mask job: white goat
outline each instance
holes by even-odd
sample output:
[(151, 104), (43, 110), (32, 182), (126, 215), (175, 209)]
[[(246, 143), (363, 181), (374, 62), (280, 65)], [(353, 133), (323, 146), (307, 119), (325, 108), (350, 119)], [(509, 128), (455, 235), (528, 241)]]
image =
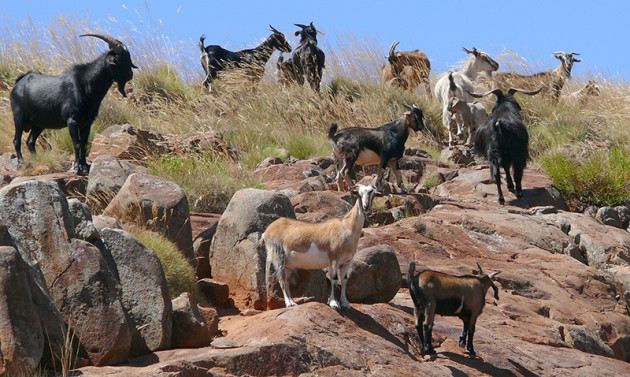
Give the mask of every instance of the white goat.
[(269, 225), (262, 237), (267, 251), (267, 287), (270, 287), (270, 266), (274, 266), (279, 283), (283, 293), (286, 307), (296, 306), (290, 292), (287, 279), (293, 270), (298, 268), (305, 269), (321, 269), (329, 266), (328, 274), (331, 282), (331, 290), (328, 304), (335, 309), (339, 309), (340, 305), (335, 296), (335, 286), (337, 280), (341, 280), (341, 308), (349, 309), (350, 305), (346, 297), (346, 291), (347, 275), (360, 238), (365, 219), (365, 214), (370, 208), (375, 192), (374, 186), (357, 184), (357, 191), (358, 197), (354, 206), (344, 217), (330, 219), (324, 222), (315, 224), (288, 218), (280, 218)]
[(457, 135), (462, 137), (463, 122), (459, 116), (452, 120), (448, 108), (450, 98), (455, 97), (463, 99), (467, 102), (472, 102), (473, 98), (467, 92), (474, 92), (473, 83), (480, 72), (485, 72), (490, 75), (499, 68), (499, 64), (485, 53), (480, 51), (475, 48), (468, 50), (464, 47), (464, 51), (472, 55), (466, 63), (461, 71), (450, 71), (440, 76), (437, 81), (433, 92), (435, 98), (439, 101), (442, 106), (442, 118), (444, 127), (449, 130), (449, 148), (454, 146), (452, 134), (453, 125), (457, 125)]
[(471, 145), (471, 139), (475, 129), (487, 119), (488, 115), (483, 104), (477, 101), (470, 103), (460, 98), (452, 97), (449, 103), (448, 110), (453, 116), (456, 114), (460, 114), (464, 124), (467, 135), (465, 145)]

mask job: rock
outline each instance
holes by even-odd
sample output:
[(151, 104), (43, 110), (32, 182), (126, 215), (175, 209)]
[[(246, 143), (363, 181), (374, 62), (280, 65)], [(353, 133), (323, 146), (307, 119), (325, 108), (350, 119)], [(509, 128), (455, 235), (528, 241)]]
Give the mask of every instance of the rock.
[[(299, 304), (301, 298), (305, 298), (305, 301), (315, 301), (324, 303), (328, 302), (330, 287), (330, 283), (324, 271), (319, 269), (311, 270), (297, 269), (292, 272), (291, 276), (288, 277), (289, 289), (295, 301)], [(275, 270), (270, 265), (270, 270), (266, 272), (268, 273), (267, 283), (267, 308), (272, 309), (280, 308), (285, 306), (283, 295), (278, 281), (276, 278)]]
[(606, 225), (612, 226), (618, 228), (622, 228), (623, 223), (616, 208), (610, 207), (602, 207), (597, 211), (596, 218), (597, 220)]
[(213, 278), (228, 284), (237, 302), (246, 306), (262, 309), (267, 305), (266, 294), (265, 271), (266, 252), (263, 246), (258, 243), (261, 235), (271, 223), (280, 217), (296, 218), (289, 199), (285, 196), (274, 192), (255, 189), (244, 189), (236, 192), (230, 201), (218, 224), (212, 243), (210, 253), (210, 260)]
[(624, 229), (628, 228), (630, 225), (630, 207), (626, 206), (617, 206), (615, 208), (619, 216), (619, 218), (621, 222), (621, 228)]
[(221, 307), (225, 305), (228, 300), (229, 296), (229, 287), (227, 284), (223, 283), (207, 278), (203, 278), (198, 280), (197, 284), (201, 291), (204, 295), (213, 305), (217, 307)]
[(210, 334), (210, 337), (213, 338), (219, 334), (220, 332), (218, 327), (219, 323), (219, 317), (218, 313), (216, 309), (211, 307), (198, 306), (198, 308), (203, 317)]
[(220, 132), (211, 130), (210, 131), (200, 132), (194, 132), (174, 137), (168, 140), (169, 149), (171, 153), (183, 155), (191, 153), (204, 154), (210, 153), (214, 155), (220, 156), (234, 161), (238, 161), (238, 156), (235, 150), (229, 146), (223, 139), (223, 137)]
[(381, 302), (388, 302), (395, 296), (402, 284), (402, 276), (398, 260), (394, 251), (390, 246), (376, 246), (361, 250), (356, 253), (354, 257), (352, 266), (349, 272), (349, 279), (347, 285), (347, 297), (350, 302), (371, 304)]
[(219, 337), (214, 340), (211, 344), (212, 347), (221, 349), (238, 348), (243, 346), (242, 343), (229, 339), (223, 337)]
[(114, 217), (123, 223), (127, 223), (144, 227), (162, 234), (168, 239), (176, 244), (179, 249), (192, 265), (196, 265), (194, 258), (191, 225), (189, 220), (190, 216), (188, 201), (184, 192), (177, 184), (152, 175), (135, 173), (129, 176), (117, 194), (104, 211), (104, 215)]
[(89, 242), (94, 242), (101, 236), (92, 221), (92, 216), (88, 207), (77, 199), (69, 199), (68, 202), (69, 210), (71, 215), (76, 237)]
[(192, 348), (203, 347), (209, 345), (211, 341), (211, 335), (208, 326), (206, 325), (204, 317), (198, 309), (197, 304), (189, 293), (185, 292), (172, 301), (173, 315), (173, 325), (172, 348)]
[(630, 266), (617, 266), (609, 269), (607, 271), (611, 276), (615, 285), (616, 292), (629, 315), (630, 315)]
[(615, 357), (614, 353), (610, 347), (604, 343), (593, 329), (581, 326), (566, 326), (566, 333), (568, 337), (567, 341), (575, 348), (582, 351), (608, 357)]
[(122, 227), (118, 220), (112, 217), (103, 215), (97, 215), (92, 218), (92, 222), (95, 227), (99, 232), (105, 228), (118, 229), (122, 229)]
[(20, 170), (17, 158), (13, 153), (8, 152), (0, 154), (0, 171), (5, 172), (16, 172)]
[(102, 243), (106, 251), (111, 254), (114, 261), (122, 292), (122, 304), (128, 314), (132, 333), (131, 355), (136, 356), (163, 349), (170, 349), (172, 330), (172, 305), (163, 269), (159, 259), (156, 254), (145, 246), (131, 234), (122, 230), (106, 228), (102, 230)]
[(99, 366), (118, 363), (126, 361), (129, 354), (131, 343), (131, 331), (127, 319), (127, 315), (120, 300), (121, 296), (114, 273), (98, 249), (94, 246), (83, 241), (74, 239), (71, 244), (71, 252), (69, 256), (68, 268), (59, 275), (50, 289), (53, 300), (65, 319), (76, 333), (87, 353), (88, 357), (92, 364)]
[(344, 192), (326, 191), (314, 191), (302, 193), (291, 198), (291, 203), (298, 219), (313, 222), (320, 222), (329, 218), (344, 216), (353, 207), (350, 203), (352, 196), (348, 193)]
[(443, 149), (441, 152), (440, 160), (445, 161), (450, 161), (456, 164), (464, 165), (468, 165), (474, 162), (474, 157), (470, 148), (463, 146), (455, 146), (457, 147)]
[[(254, 172), (254, 176), (264, 182), (268, 190), (273, 190), (282, 191), (290, 195), (291, 192), (299, 193), (327, 189), (327, 182), (325, 171), (316, 164), (320, 161), (304, 160), (293, 163), (287, 163), (276, 165), (272, 165), (258, 169)], [(307, 178), (313, 178), (308, 181)]]
[(44, 333), (38, 316), (35, 310), (27, 273), (28, 266), (22, 259), (17, 251), (11, 247), (0, 247), (0, 372), (11, 374), (32, 373), (38, 365), (43, 354), (44, 340)]
[(583, 213), (592, 217), (596, 217), (597, 212), (599, 208), (595, 206), (588, 206), (584, 211)]
[(143, 160), (151, 156), (158, 155), (167, 152), (168, 148), (164, 145), (165, 141), (161, 135), (152, 133), (148, 131), (134, 128), (131, 124), (126, 124), (122, 125), (114, 125), (97, 134), (93, 140), (88, 158), (93, 161), (99, 156), (107, 154), (112, 155), (120, 160)]
[(193, 214), (190, 218), (194, 240), (193, 241), (193, 247), (196, 263), (196, 275), (198, 280), (211, 277), (211, 269), (209, 257), (210, 246), (214, 235), (216, 231), (218, 223), (220, 219), (220, 215), (214, 214)]
[(86, 193), (87, 181), (88, 183), (87, 177), (77, 175), (74, 173), (53, 173), (51, 174), (32, 176), (20, 176), (15, 178), (10, 182), (13, 184), (21, 183), (32, 180), (55, 183), (66, 197), (78, 197), (80, 198), (85, 197)]
[(278, 165), (283, 163), (283, 160), (279, 157), (274, 157), (276, 156), (272, 157), (269, 157), (265, 159), (256, 166), (256, 169), (260, 169), (268, 167), (272, 165)]
[(110, 154), (103, 154), (96, 157), (91, 164), (86, 192), (88, 203), (99, 210), (105, 208), (118, 192), (125, 182), (128, 176), (134, 173), (144, 173), (147, 169), (134, 164), (128, 161), (118, 159)]

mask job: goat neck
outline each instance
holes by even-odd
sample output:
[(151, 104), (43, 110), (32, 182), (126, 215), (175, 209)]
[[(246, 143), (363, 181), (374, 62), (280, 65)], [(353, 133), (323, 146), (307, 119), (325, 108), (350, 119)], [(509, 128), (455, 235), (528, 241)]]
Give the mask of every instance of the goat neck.
[[(95, 60), (91, 62), (79, 65), (78, 67), (86, 73), (86, 75), (78, 75), (78, 78), (85, 80), (76, 88), (78, 89), (81, 101), (90, 100), (95, 103), (85, 104), (89, 106), (92, 105), (99, 106), (102, 100), (112, 85), (115, 80), (107, 68), (108, 63), (107, 58), (108, 53), (104, 53)], [(125, 83), (120, 82), (118, 88), (121, 94), (125, 95), (124, 88)]]

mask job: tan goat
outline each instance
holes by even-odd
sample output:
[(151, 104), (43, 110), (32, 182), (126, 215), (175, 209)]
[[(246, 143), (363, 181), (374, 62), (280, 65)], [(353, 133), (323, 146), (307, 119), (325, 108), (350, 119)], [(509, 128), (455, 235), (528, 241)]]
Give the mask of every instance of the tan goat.
[[(286, 307), (296, 306), (289, 289), (288, 278), (294, 269), (321, 269), (327, 267), (331, 285), (330, 297), (328, 303), (334, 309), (344, 308), (349, 309), (350, 305), (346, 297), (346, 291), (347, 275), (352, 262), (366, 217), (365, 213), (369, 210), (375, 193), (375, 188), (371, 185), (365, 186), (358, 183), (357, 190), (358, 197), (354, 206), (344, 217), (330, 219), (324, 222), (315, 224), (283, 217), (271, 223), (262, 236), (267, 252), (267, 286), (270, 287), (270, 266), (274, 267), (282, 290)], [(337, 280), (341, 280), (341, 307), (335, 296), (335, 288)]]
[(431, 97), (430, 82), (429, 78), (431, 70), (430, 62), (426, 54), (422, 51), (417, 49), (412, 51), (403, 51), (395, 52), (395, 49), (399, 42), (394, 42), (389, 51), (388, 60), (382, 70), (381, 79), (381, 83), (389, 85), (396, 84), (404, 88), (413, 91), (420, 83), (424, 84), (427, 96)]

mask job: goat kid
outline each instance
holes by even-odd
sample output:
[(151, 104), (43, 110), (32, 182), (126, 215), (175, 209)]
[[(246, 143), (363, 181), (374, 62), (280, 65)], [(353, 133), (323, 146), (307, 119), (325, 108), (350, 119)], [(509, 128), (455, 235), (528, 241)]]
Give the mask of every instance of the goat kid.
[(126, 98), (125, 84), (133, 78), (132, 68), (137, 68), (132, 61), (128, 49), (122, 42), (107, 35), (97, 34), (84, 34), (80, 37), (88, 36), (98, 38), (108, 43), (110, 49), (91, 62), (73, 66), (58, 76), (53, 76), (31, 71), (18, 77), (10, 94), (10, 98), (15, 127), (15, 136), (13, 141), (19, 163), (23, 162), (21, 147), (23, 133), (30, 131), (27, 141), (27, 147), (31, 153), (35, 153), (36, 140), (44, 129), (59, 129), (68, 127), (74, 147), (75, 157), (73, 168), (79, 175), (88, 175), (89, 167), (86, 160), (87, 146), (91, 126), (98, 113), (101, 102), (115, 81), (120, 92)]
[(206, 76), (203, 83), (206, 88), (210, 88), (211, 83), (217, 78), (219, 72), (230, 69), (248, 69), (248, 75), (255, 83), (263, 77), (265, 65), (275, 50), (290, 53), (292, 49), (284, 34), (269, 25), (272, 35), (255, 48), (251, 49), (247, 49), (235, 52), (227, 50), (217, 45), (212, 45), (204, 46), (205, 35), (201, 35), (199, 45), (201, 52), (201, 64)]
[[(528, 91), (516, 88), (510, 88), (505, 95), (499, 88), (481, 94), (469, 93), (472, 97), (481, 98), (489, 94), (495, 94), (497, 99), (490, 116), (477, 130), (475, 134), (475, 151), (487, 158), (490, 166), (491, 177), (497, 186), (499, 204), (505, 204), (500, 182), (500, 168), (503, 167), (506, 175), (507, 187), (510, 192), (515, 192), (517, 198), (521, 198), (523, 194), (521, 184), (524, 169), (529, 158), (528, 147), (529, 137), (521, 115), (521, 107), (512, 95), (517, 92), (529, 95), (534, 95), (540, 92), (543, 88), (533, 91)], [(514, 171), (514, 180), (513, 182), (510, 173), (510, 166)]]
[(439, 78), (433, 90), (434, 97), (438, 100), (442, 107), (442, 117), (443, 125), (449, 132), (449, 147), (454, 147), (454, 140), (452, 134), (452, 130), (456, 127), (459, 135), (462, 135), (463, 125), (463, 120), (459, 117), (452, 118), (448, 108), (451, 97), (461, 98), (467, 102), (472, 102), (473, 98), (467, 93), (473, 91), (473, 83), (479, 74), (483, 72), (490, 75), (499, 68), (499, 64), (484, 52), (478, 51), (475, 47), (471, 50), (463, 48), (465, 52), (472, 55), (465, 64), (461, 71), (450, 71)]
[(381, 84), (388, 84), (395, 83), (401, 86), (405, 89), (413, 91), (420, 83), (424, 84), (427, 96), (431, 97), (430, 82), (429, 78), (431, 70), (430, 62), (426, 54), (422, 51), (417, 49), (412, 51), (403, 51), (395, 52), (395, 48), (401, 42), (394, 42), (391, 46), (387, 57), (387, 61), (382, 70), (381, 79)]
[(337, 175), (336, 179), (339, 192), (344, 188), (343, 179), (348, 187), (352, 186), (355, 179), (353, 169), (354, 165), (366, 165), (379, 164), (379, 172), (376, 181), (376, 186), (379, 191), (382, 187), (382, 177), (388, 164), (396, 178), (399, 189), (404, 192), (405, 190), (402, 183), (402, 177), (397, 168), (398, 160), (403, 156), (406, 142), (410, 131), (420, 131), (425, 127), (422, 110), (415, 106), (403, 105), (409, 110), (396, 120), (376, 128), (371, 128), (352, 127), (338, 131), (338, 124), (332, 123), (329, 129), (328, 137), (332, 147), (337, 169)]
[(435, 355), (436, 353), (432, 345), (432, 332), (435, 314), (443, 316), (457, 316), (463, 321), (463, 331), (459, 339), (459, 344), (462, 348), (465, 344), (471, 358), (476, 358), (473, 343), (473, 339), (477, 320), (482, 312), (485, 305), (485, 296), (489, 288), (493, 287), (495, 299), (499, 300), (498, 289), (492, 280), (499, 272), (485, 275), (477, 262), (478, 271), (473, 271), (474, 275), (454, 276), (439, 272), (427, 270), (422, 271), (418, 276), (414, 278), (415, 262), (411, 261), (409, 265), (407, 276), (410, 293), (414, 306), (415, 325), (422, 347), (423, 354)]
[[(375, 192), (374, 187), (370, 185), (366, 186), (358, 184), (355, 192), (358, 197), (353, 207), (344, 217), (330, 219), (322, 223), (314, 224), (287, 218), (281, 218), (271, 223), (262, 236), (267, 252), (267, 287), (270, 287), (271, 265), (275, 269), (283, 294), (286, 307), (296, 306), (289, 289), (288, 278), (294, 269), (320, 269), (328, 267), (328, 272), (331, 283), (331, 290), (328, 304), (335, 309), (343, 308), (349, 309), (350, 305), (346, 297), (346, 286), (353, 256), (356, 252), (357, 246), (366, 217), (366, 213), (370, 208)], [(341, 281), (341, 306), (335, 296), (335, 287), (338, 280)]]
[(484, 106), (482, 103), (476, 101), (471, 103), (467, 102), (460, 98), (452, 97), (449, 103), (448, 110), (454, 117), (457, 113), (461, 116), (464, 126), (465, 135), (463, 135), (466, 140), (464, 145), (471, 145), (471, 140), (476, 128), (486, 120), (488, 116)]
[(600, 96), (600, 87), (593, 81), (589, 81), (585, 86), (578, 90), (567, 95), (563, 95), (559, 98), (559, 102), (565, 105), (584, 106), (588, 101), (591, 97)]

